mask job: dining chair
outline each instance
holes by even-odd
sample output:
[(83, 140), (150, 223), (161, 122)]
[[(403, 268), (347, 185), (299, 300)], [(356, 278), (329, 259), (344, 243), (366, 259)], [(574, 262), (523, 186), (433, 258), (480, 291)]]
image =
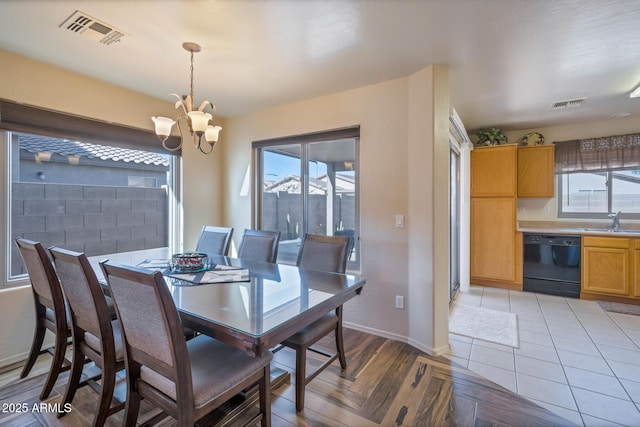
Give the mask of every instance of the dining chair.
[[(69, 370), (71, 362), (65, 358), (65, 352), (71, 336), (70, 323), (62, 289), (53, 265), (41, 243), (17, 237), (15, 241), (21, 255), (30, 279), (34, 301), (36, 318), (34, 335), (29, 355), (21, 372), (20, 378), (27, 377), (39, 355), (48, 352), (52, 354), (53, 358), (48, 375), (39, 398), (43, 400), (49, 396), (60, 373)], [(54, 333), (54, 347), (42, 348), (47, 329)]]
[(260, 420), (262, 426), (270, 426), (271, 421), (270, 396), (270, 362), (273, 355), (269, 352), (262, 356), (251, 357), (242, 351), (202, 334), (188, 341), (184, 337), (177, 309), (161, 272), (154, 272), (103, 260), (100, 264), (111, 291), (122, 327), (126, 351), (127, 397), (124, 425), (132, 427), (136, 425), (141, 399), (145, 399), (176, 419), (179, 426), (190, 426), (242, 391), (258, 383), (260, 413), (252, 420), (251, 425)]
[(202, 229), (196, 247), (196, 252), (226, 256), (229, 249), (234, 228), (210, 226), (205, 225)]
[(237, 258), (274, 263), (275, 263), (277, 258), (278, 248), (280, 236), (280, 231), (257, 230), (249, 229), (245, 229), (240, 243), (238, 249)]
[(334, 233), (335, 236), (348, 236), (350, 240), (349, 241), (348, 250), (347, 261), (350, 259), (355, 247), (355, 230), (353, 229), (342, 229), (344, 230), (339, 230)]
[[(124, 348), (120, 326), (117, 320), (112, 320), (104, 293), (96, 275), (85, 254), (51, 246), (48, 250), (53, 259), (60, 282), (68, 303), (70, 313), (73, 344), (73, 353), (71, 371), (63, 398), (61, 402), (61, 407), (71, 403), (79, 386), (86, 359), (93, 361), (101, 370), (99, 388), (94, 381), (88, 383), (100, 394), (92, 426), (103, 426), (108, 416), (124, 408), (124, 403), (115, 402), (112, 406), (117, 371), (124, 369)], [(59, 416), (65, 415), (60, 411)]]
[[(343, 309), (342, 305), (321, 318), (281, 343), (282, 346), (294, 349), (296, 353), (296, 382), (295, 386), (296, 394), (296, 411), (302, 411), (304, 407), (306, 385), (338, 358), (343, 371), (347, 366), (344, 349), (342, 327), (342, 315)], [(337, 273), (345, 273), (347, 260), (349, 253), (349, 236), (332, 236), (313, 234), (306, 234), (302, 241), (297, 261), (297, 265), (306, 269)], [(329, 358), (310, 375), (306, 376), (306, 357), (307, 349)], [(335, 336), (336, 352), (332, 354), (316, 348), (312, 347), (315, 343), (333, 331)]]

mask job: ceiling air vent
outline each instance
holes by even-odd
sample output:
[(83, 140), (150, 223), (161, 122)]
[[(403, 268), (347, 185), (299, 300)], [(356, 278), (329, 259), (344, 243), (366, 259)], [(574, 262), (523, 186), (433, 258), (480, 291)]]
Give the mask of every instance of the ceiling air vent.
[(586, 100), (586, 98), (578, 98), (580, 99), (576, 99), (556, 102), (552, 104), (552, 109), (555, 110), (580, 107)]
[(60, 27), (81, 35), (92, 40), (97, 41), (102, 44), (109, 45), (120, 41), (123, 36), (128, 35), (123, 31), (118, 29), (111, 25), (97, 19), (81, 11), (76, 10), (72, 15), (62, 22), (59, 26)]

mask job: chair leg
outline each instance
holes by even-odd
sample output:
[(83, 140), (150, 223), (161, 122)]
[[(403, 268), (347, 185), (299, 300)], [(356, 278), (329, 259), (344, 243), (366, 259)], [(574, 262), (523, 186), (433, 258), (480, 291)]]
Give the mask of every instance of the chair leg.
[(271, 396), (270, 373), (270, 366), (271, 365), (267, 364), (264, 369), (262, 378), (259, 383), (259, 402), (260, 410), (262, 415), (261, 422), (262, 427), (271, 427)]
[(93, 427), (101, 427), (105, 424), (106, 420), (109, 415), (115, 384), (115, 366), (105, 363), (102, 371), (100, 392), (98, 408), (93, 423)]
[(47, 398), (51, 392), (60, 373), (62, 372), (65, 359), (65, 355), (67, 347), (67, 339), (66, 334), (57, 332), (55, 336), (55, 344), (52, 362), (49, 373), (41, 394), (39, 399), (43, 400)]
[[(75, 341), (74, 340), (73, 348), (74, 346), (72, 364), (65, 393), (61, 402), (61, 407), (64, 407), (72, 402), (78, 387), (83, 369), (84, 365), (85, 357), (79, 350)], [(58, 412), (58, 418), (61, 418), (66, 412)]]
[(341, 368), (343, 370), (347, 368), (347, 364), (345, 355), (343, 338), (343, 334), (341, 322), (336, 325), (335, 334), (336, 347)]
[(25, 378), (33, 367), (40, 353), (41, 348), (43, 343), (46, 331), (46, 328), (40, 324), (37, 323), (29, 355), (27, 360), (20, 375), (20, 378)]
[(131, 390), (131, 388), (128, 388), (127, 393), (127, 397), (125, 405), (125, 410), (123, 424), (126, 427), (136, 427), (137, 420), (139, 412), (140, 402), (141, 399), (139, 394)]
[(296, 348), (296, 383), (295, 387), (296, 395), (295, 399), (296, 401), (296, 411), (299, 412), (304, 409), (305, 399), (306, 377), (306, 347)]

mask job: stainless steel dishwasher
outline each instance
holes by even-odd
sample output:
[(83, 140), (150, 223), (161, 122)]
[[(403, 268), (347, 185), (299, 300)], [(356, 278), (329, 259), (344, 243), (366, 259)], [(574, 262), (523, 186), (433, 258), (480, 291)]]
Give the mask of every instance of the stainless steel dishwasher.
[(562, 296), (579, 298), (581, 285), (580, 256), (581, 258), (580, 236), (572, 235), (538, 234), (525, 233), (523, 237), (523, 290), (528, 291)]

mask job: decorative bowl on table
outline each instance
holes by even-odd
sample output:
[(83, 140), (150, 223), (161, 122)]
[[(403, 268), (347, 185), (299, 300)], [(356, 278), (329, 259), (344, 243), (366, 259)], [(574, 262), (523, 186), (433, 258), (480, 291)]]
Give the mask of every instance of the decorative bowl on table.
[(195, 253), (191, 253), (173, 254), (171, 265), (174, 272), (190, 273), (203, 271), (207, 269), (207, 264), (208, 256), (205, 254), (193, 252)]

